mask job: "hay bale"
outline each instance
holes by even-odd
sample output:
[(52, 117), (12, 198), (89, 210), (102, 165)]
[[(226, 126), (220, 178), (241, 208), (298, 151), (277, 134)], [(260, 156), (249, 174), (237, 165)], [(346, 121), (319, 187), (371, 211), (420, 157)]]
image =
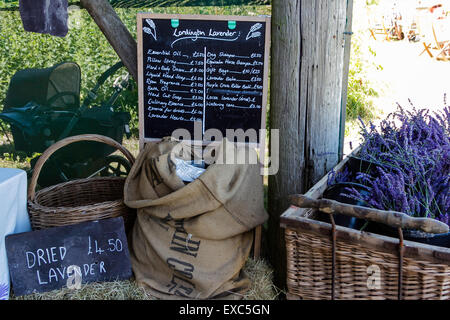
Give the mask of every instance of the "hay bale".
[(143, 289), (137, 286), (135, 280), (127, 280), (125, 281), (120, 281), (96, 283), (91, 283), (82, 285), (81, 289), (77, 290), (65, 288), (42, 293), (36, 293), (29, 295), (18, 297), (13, 297), (10, 299), (21, 300), (151, 300), (151, 297), (147, 295)]
[(243, 298), (245, 300), (276, 300), (282, 291), (277, 288), (273, 283), (273, 271), (269, 265), (266, 261), (261, 259), (255, 260), (250, 258), (248, 259), (244, 268), (244, 271), (250, 279), (252, 284), (249, 291), (247, 293)]
[[(65, 288), (43, 293), (39, 293), (18, 297), (11, 296), (11, 300), (154, 300), (156, 299), (147, 294), (143, 288), (139, 287), (133, 279), (132, 280), (109, 282), (83, 284), (80, 290), (76, 290)], [(273, 284), (272, 280), (273, 276), (273, 271), (264, 260), (258, 260), (248, 259), (243, 271), (251, 278), (252, 285), (250, 289), (243, 297), (244, 300), (276, 300), (280, 292)]]

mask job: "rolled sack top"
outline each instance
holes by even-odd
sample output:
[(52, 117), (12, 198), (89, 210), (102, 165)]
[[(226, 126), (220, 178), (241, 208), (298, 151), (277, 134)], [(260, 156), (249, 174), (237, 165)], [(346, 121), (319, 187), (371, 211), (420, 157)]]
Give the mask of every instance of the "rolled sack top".
[[(124, 199), (126, 205), (132, 208), (140, 209), (157, 218), (164, 219), (169, 213), (174, 220), (183, 219), (190, 219), (215, 210), (223, 206), (236, 223), (238, 228), (231, 227), (228, 234), (223, 236), (228, 237), (241, 232), (250, 230), (266, 221), (268, 216), (264, 209), (263, 188), (259, 171), (259, 163), (255, 161), (248, 161), (255, 164), (230, 164), (229, 159), (257, 159), (256, 150), (246, 147), (238, 147), (226, 139), (219, 145), (215, 147), (215, 160), (198, 179), (186, 185), (176, 174), (175, 161), (170, 159), (176, 156), (186, 160), (190, 159), (194, 151), (184, 143), (171, 138), (164, 138), (162, 143), (152, 145), (148, 144), (136, 161), (126, 181)], [(201, 229), (191, 232), (195, 234), (215, 238), (214, 234)]]

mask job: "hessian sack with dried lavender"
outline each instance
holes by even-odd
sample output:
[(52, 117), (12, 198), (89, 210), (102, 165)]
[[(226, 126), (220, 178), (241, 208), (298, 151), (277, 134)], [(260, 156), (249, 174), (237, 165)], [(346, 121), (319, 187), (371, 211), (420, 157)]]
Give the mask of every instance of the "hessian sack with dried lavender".
[(145, 287), (152, 296), (165, 299), (239, 299), (248, 290), (250, 282), (242, 270), (250, 252), (253, 240), (252, 229), (266, 221), (268, 216), (264, 209), (262, 180), (259, 164), (227, 164), (226, 155), (233, 154), (238, 160), (246, 156), (256, 157), (255, 150), (244, 147), (239, 147), (225, 139), (215, 149), (214, 159), (199, 178), (187, 184), (177, 176), (174, 159), (191, 159), (193, 148), (172, 138), (165, 138), (162, 142), (155, 144), (148, 144), (138, 157), (125, 183), (124, 197), (126, 205), (132, 208), (136, 208), (138, 213), (132, 234), (130, 246), (132, 266), (138, 285)]

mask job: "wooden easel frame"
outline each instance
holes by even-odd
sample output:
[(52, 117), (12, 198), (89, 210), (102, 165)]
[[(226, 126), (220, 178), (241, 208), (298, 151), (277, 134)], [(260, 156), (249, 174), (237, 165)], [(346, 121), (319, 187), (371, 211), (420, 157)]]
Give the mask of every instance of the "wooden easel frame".
[[(170, 14), (137, 13), (137, 54), (138, 76), (138, 91), (139, 127), (139, 150), (142, 151), (147, 143), (155, 143), (162, 140), (159, 138), (149, 138), (145, 137), (144, 122), (144, 80), (143, 73), (144, 69), (143, 62), (143, 26), (142, 21), (147, 18), (156, 19), (161, 19), (196, 20), (231, 21), (260, 22), (265, 24), (265, 38), (264, 61), (263, 90), (261, 114), (261, 126), (259, 136), (259, 143), (244, 143), (244, 145), (255, 148), (259, 150), (260, 165), (262, 170), (264, 168), (266, 143), (266, 130), (261, 130), (266, 128), (267, 99), (268, 91), (268, 81), (271, 31), (271, 16), (234, 16), (228, 15), (224, 16), (212, 15), (194, 15)], [(253, 255), (255, 259), (259, 258), (261, 249), (262, 226), (257, 226), (254, 230), (254, 240)], [(199, 143), (203, 146), (209, 145), (212, 142), (204, 141), (185, 141), (188, 143)], [(264, 175), (261, 175), (261, 183), (263, 184)]]
[(426, 45), (428, 44), (425, 42), (423, 42), (424, 50), (418, 55), (420, 56), (425, 52), (427, 52), (431, 59), (432, 57), (433, 59), (433, 55), (430, 50), (431, 48), (431, 44)]

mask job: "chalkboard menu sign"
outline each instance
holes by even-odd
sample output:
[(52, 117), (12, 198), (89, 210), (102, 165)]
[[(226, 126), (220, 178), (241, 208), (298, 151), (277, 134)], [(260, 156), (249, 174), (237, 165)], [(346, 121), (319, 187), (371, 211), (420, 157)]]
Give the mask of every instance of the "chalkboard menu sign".
[[(227, 129), (254, 129), (260, 143), (262, 135), (260, 129), (265, 127), (265, 117), (267, 98), (267, 81), (270, 34), (270, 17), (262, 17), (187, 15), (166, 15), (141, 13), (137, 15), (140, 128), (141, 146), (143, 141), (157, 141), (166, 136), (171, 136), (175, 129), (187, 129), (192, 139), (206, 141), (205, 132), (210, 129), (218, 129), (225, 138)], [(200, 135), (193, 128), (200, 127)]]
[(114, 218), (46, 229), (7, 236), (5, 243), (7, 252), (8, 262), (14, 294), (18, 296), (39, 292), (44, 292), (65, 287), (80, 288), (82, 283), (129, 279), (132, 275), (127, 240), (124, 229), (123, 217)]

